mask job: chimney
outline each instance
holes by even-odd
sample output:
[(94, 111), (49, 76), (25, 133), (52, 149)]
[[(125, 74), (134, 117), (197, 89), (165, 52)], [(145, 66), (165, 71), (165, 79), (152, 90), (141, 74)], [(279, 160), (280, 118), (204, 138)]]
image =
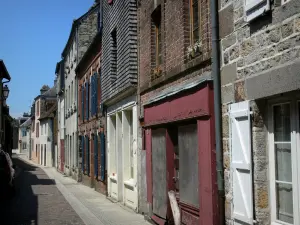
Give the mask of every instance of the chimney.
[(43, 85), (43, 86), (40, 90), (40, 95), (42, 95), (50, 89), (48, 85)]

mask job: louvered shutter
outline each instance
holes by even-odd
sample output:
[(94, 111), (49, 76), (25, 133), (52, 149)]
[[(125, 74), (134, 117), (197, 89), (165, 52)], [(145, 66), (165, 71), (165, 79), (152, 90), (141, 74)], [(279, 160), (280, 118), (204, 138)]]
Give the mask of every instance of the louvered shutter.
[(245, 18), (247, 22), (249, 22), (254, 19), (262, 15), (266, 12), (270, 10), (270, 0), (245, 0), (245, 13), (246, 17)]
[(86, 139), (87, 143), (87, 173), (89, 177), (90, 174), (90, 145), (89, 141), (90, 141), (88, 136), (86, 137), (87, 141)]
[(89, 84), (87, 81), (86, 86), (86, 120), (90, 119), (89, 118)]
[(105, 179), (105, 137), (104, 132), (101, 132), (100, 136), (101, 150), (101, 158), (100, 171), (101, 181), (104, 181)]
[(97, 115), (98, 111), (97, 103), (98, 101), (98, 96), (97, 98), (98, 94), (98, 75), (96, 72), (95, 77), (95, 88), (94, 93), (95, 91), (94, 96), (94, 103), (95, 111), (95, 115)]
[(82, 116), (81, 117), (83, 122), (84, 120), (84, 87), (82, 84), (81, 95), (81, 106)]
[(229, 113), (230, 117), (230, 122), (231, 152), (232, 150), (231, 164), (233, 180), (233, 216), (236, 224), (253, 224), (253, 211), (252, 168), (251, 134), (251, 123), (249, 101), (245, 101), (239, 103), (231, 104)]
[(85, 145), (84, 136), (81, 136), (82, 141), (81, 146), (82, 144), (81, 148), (82, 146), (82, 172), (85, 173), (85, 168), (84, 170), (85, 166), (84, 168), (85, 164)]
[(94, 166), (95, 176), (97, 179), (98, 175), (98, 137), (97, 132), (94, 137)]

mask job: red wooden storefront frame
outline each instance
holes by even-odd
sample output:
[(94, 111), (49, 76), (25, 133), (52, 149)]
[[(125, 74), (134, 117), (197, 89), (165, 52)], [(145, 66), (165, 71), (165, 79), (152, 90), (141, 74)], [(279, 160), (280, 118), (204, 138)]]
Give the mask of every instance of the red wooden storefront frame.
[[(147, 190), (147, 200), (151, 207), (153, 202), (152, 195), (153, 191), (152, 184), (152, 136), (151, 132), (153, 126), (166, 127), (166, 148), (167, 160), (166, 165), (168, 173), (167, 182), (168, 191), (174, 188), (173, 176), (174, 178), (174, 156), (173, 145), (167, 127), (169, 124), (174, 123), (188, 119), (193, 119), (197, 121), (198, 150), (199, 164), (199, 209), (189, 205), (179, 202), (181, 213), (181, 220), (183, 224), (218, 225), (218, 202), (216, 178), (215, 143), (213, 108), (213, 91), (211, 83), (206, 83), (190, 91), (165, 100), (150, 106), (144, 107), (144, 120), (145, 136), (146, 158)], [(164, 220), (154, 215), (153, 214), (152, 219), (159, 224), (164, 224)], [(167, 213), (169, 218), (172, 214), (169, 203)]]

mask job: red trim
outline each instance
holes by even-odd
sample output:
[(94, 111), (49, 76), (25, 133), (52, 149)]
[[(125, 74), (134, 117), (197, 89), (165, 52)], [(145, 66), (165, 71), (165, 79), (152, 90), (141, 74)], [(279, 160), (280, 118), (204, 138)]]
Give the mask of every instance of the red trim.
[(203, 225), (211, 224), (212, 225), (217, 225), (217, 201), (216, 178), (216, 167), (215, 152), (213, 148), (214, 144), (211, 134), (213, 131), (213, 124), (212, 119), (208, 119), (204, 120), (198, 120), (198, 131), (199, 155), (199, 210), (200, 224)]
[(165, 225), (166, 221), (163, 219), (155, 215), (153, 215), (152, 214), (151, 219), (157, 223), (159, 225)]
[(146, 148), (146, 165), (147, 183), (147, 201), (152, 204), (153, 199), (152, 196), (152, 148), (151, 133), (151, 129), (146, 129), (145, 132), (146, 138), (145, 136)]
[(199, 90), (195, 90), (184, 93), (178, 96), (172, 98), (162, 103), (153, 105), (151, 106), (145, 107), (144, 112), (144, 118), (145, 126), (149, 126), (158, 124), (162, 124), (177, 121), (191, 118), (195, 118), (203, 116), (209, 116), (211, 112), (210, 111), (209, 96), (211, 91), (208, 84)]

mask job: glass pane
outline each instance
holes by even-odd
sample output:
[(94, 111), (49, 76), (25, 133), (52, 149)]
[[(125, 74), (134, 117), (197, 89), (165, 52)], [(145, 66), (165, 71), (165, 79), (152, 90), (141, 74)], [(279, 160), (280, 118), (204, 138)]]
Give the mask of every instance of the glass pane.
[(293, 192), (292, 185), (288, 184), (278, 184), (280, 183), (276, 184), (277, 204), (277, 218), (278, 220), (293, 224), (293, 197), (292, 190)]
[(179, 189), (180, 201), (194, 206), (199, 207), (199, 196), (198, 189), (199, 185), (198, 174), (198, 151), (197, 128), (197, 124), (190, 124), (192, 125), (180, 126), (178, 130), (178, 134), (179, 160), (179, 178), (180, 176), (179, 184)]
[(199, 39), (199, 15), (198, 6), (198, 2), (197, 0), (193, 0), (193, 31), (194, 39), (194, 43), (198, 41)]
[(276, 180), (290, 182), (292, 182), (292, 175), (291, 156), (291, 144), (275, 144), (276, 170)]
[(288, 104), (284, 104), (280, 105), (274, 106), (273, 113), (274, 111), (274, 141), (276, 142), (285, 141), (289, 142), (291, 139), (291, 134), (290, 136), (291, 131), (290, 126), (290, 105)]

